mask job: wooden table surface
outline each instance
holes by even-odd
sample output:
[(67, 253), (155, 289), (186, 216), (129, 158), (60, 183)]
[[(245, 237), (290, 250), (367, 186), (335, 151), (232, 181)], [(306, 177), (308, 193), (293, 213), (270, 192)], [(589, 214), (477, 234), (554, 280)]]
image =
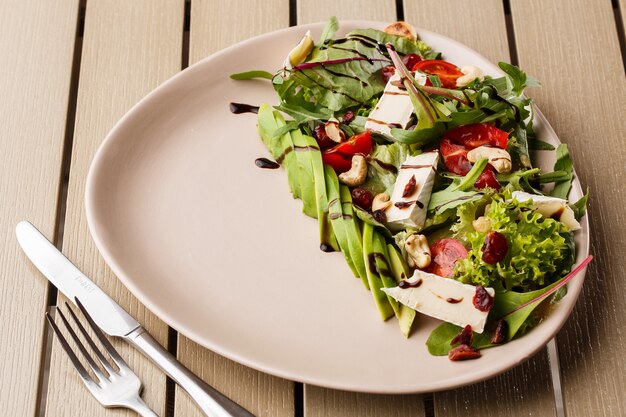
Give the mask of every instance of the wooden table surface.
[[(360, 0), (0, 0), (0, 310), (0, 414), (7, 416), (114, 416), (130, 412), (103, 409), (87, 391), (56, 342), (52, 343), (43, 313), (62, 299), (20, 251), (14, 236), (15, 224), (25, 218), (36, 224), (79, 267), (134, 316), (166, 347), (203, 379), (259, 416), (511, 416), (626, 416), (626, 210), (626, 87), (624, 72), (624, 17), (626, 0)], [(113, 124), (142, 97), (174, 74), (212, 53), (251, 36), (297, 24), (326, 20), (333, 14), (341, 19), (402, 20), (444, 34), (472, 47), (493, 61), (512, 61), (542, 81), (543, 87), (530, 93), (551, 122), (561, 140), (569, 144), (582, 185), (590, 188), (591, 253), (596, 256), (573, 314), (552, 344), (521, 365), (491, 380), (460, 389), (432, 394), (398, 396), (357, 394), (304, 385), (263, 374), (216, 355), (176, 333), (140, 304), (109, 270), (96, 249), (88, 231), (83, 201), (86, 175), (94, 153)], [(113, 342), (145, 383), (144, 399), (161, 416), (200, 416), (193, 402), (146, 359), (121, 341)]]

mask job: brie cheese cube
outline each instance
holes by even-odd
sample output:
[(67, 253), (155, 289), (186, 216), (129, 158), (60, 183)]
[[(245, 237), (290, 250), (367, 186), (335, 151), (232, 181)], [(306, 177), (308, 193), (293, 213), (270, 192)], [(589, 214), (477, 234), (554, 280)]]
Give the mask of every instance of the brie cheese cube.
[[(395, 128), (406, 129), (411, 120), (414, 108), (407, 91), (401, 86), (401, 79), (397, 71), (389, 80), (382, 95), (375, 107), (370, 113), (365, 124), (365, 129), (379, 134), (391, 139), (391, 129)], [(415, 77), (420, 85), (424, 85), (427, 79), (426, 75), (416, 72)]]
[[(392, 204), (386, 209), (387, 225), (392, 231), (397, 231), (407, 227), (421, 229), (425, 222), (439, 155), (438, 151), (433, 151), (414, 156), (408, 156), (400, 167), (399, 171), (390, 200)], [(407, 184), (415, 180), (415, 186), (413, 192), (407, 194)]]
[[(481, 311), (474, 306), (473, 299), (476, 292), (476, 286), (465, 284), (455, 280), (416, 270), (413, 276), (405, 282), (404, 287), (382, 288), (385, 293), (400, 303), (423, 314), (463, 327), (469, 324), (474, 332), (483, 333), (489, 311)], [(485, 288), (490, 297), (494, 297), (495, 293), (494, 288)]]
[(512, 197), (519, 202), (524, 202), (532, 199), (532, 206), (541, 214), (545, 217), (553, 218), (563, 223), (571, 232), (582, 228), (576, 219), (573, 211), (569, 206), (566, 200), (554, 197), (535, 195), (519, 191), (512, 192)]

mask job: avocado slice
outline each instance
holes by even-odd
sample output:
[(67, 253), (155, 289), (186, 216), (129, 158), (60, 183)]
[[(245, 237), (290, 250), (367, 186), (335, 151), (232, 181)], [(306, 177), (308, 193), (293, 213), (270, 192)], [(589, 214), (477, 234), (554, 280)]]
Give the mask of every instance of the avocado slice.
[(285, 167), (289, 186), (294, 198), (300, 198), (300, 183), (298, 177), (298, 168), (293, 150), (294, 146), (290, 133), (288, 133), (276, 138), (273, 135), (275, 131), (286, 124), (281, 114), (277, 111), (273, 111), (272, 107), (264, 103), (259, 107), (258, 116), (258, 130), (263, 142), (272, 154), (277, 163)]
[[(409, 269), (400, 252), (394, 245), (388, 243), (387, 248), (392, 273), (397, 283), (409, 277), (410, 273)], [(416, 315), (416, 311), (404, 305), (400, 304), (400, 310), (398, 318), (400, 328), (405, 337), (409, 337)]]
[(303, 212), (310, 217), (317, 218), (317, 205), (316, 200), (314, 178), (311, 152), (319, 152), (319, 146), (310, 146), (304, 138), (302, 132), (298, 129), (290, 132), (294, 147), (294, 155), (295, 153), (298, 169), (298, 177), (300, 184), (301, 197), (303, 204)]
[(377, 265), (376, 258), (382, 254), (376, 252), (374, 247), (375, 243), (374, 232), (374, 228), (371, 224), (363, 223), (363, 252), (369, 286), (380, 314), (383, 320), (386, 320), (394, 315), (394, 311), (385, 293), (381, 291), (383, 283), (379, 274)]
[(352, 205), (352, 200), (349, 188), (341, 183), (340, 188), (340, 196), (345, 227), (348, 240), (348, 244), (353, 262), (358, 274), (356, 275), (361, 278), (366, 288), (369, 289), (369, 285), (365, 265), (363, 253), (363, 244), (361, 231), (358, 217), (355, 214)]
[(339, 184), (337, 176), (333, 168), (327, 165), (324, 165), (324, 169), (325, 175), (329, 217), (333, 230), (340, 248), (343, 253), (347, 263), (356, 277), (358, 273), (352, 260), (348, 240), (346, 225), (347, 222), (344, 220), (339, 190)]
[[(388, 258), (387, 248), (385, 238), (374, 228), (373, 241), (373, 246), (374, 250), (377, 255), (374, 257), (379, 275), (382, 283), (385, 288), (392, 288), (397, 286), (395, 279), (393, 276)], [(387, 296), (390, 304), (396, 317), (399, 317), (400, 309), (400, 305), (394, 298)]]
[[(328, 249), (338, 251), (339, 247), (330, 222), (328, 210), (328, 201), (325, 181), (324, 166), (322, 159), (321, 152), (312, 152), (310, 153), (314, 179), (315, 194), (316, 198), (317, 216), (320, 227), (320, 241), (321, 245), (326, 245)], [(317, 146), (317, 143), (313, 137), (304, 134), (303, 137), (307, 146)]]

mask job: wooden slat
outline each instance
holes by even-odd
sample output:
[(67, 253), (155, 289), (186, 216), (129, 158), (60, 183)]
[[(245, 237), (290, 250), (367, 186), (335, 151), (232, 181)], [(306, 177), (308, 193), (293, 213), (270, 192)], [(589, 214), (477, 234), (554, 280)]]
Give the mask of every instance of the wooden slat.
[(3, 415), (18, 416), (31, 416), (35, 414), (37, 399), (37, 389), (43, 346), (42, 335), (47, 283), (18, 247), (14, 232), (15, 226), (20, 220), (27, 219), (36, 224), (48, 238), (53, 239), (67, 113), (78, 6), (78, 0), (50, 2), (13, 0), (0, 2), (0, 102), (0, 123), (2, 130), (0, 141), (0, 164), (2, 172), (0, 179), (0, 289), (0, 357), (3, 363), (0, 369), (0, 400)]
[(626, 415), (626, 368), (624, 360), (626, 305), (623, 298), (626, 291), (626, 247), (623, 243), (626, 232), (626, 214), (624, 207), (626, 192), (623, 181), (626, 163), (626, 151), (624, 115), (626, 111), (626, 86), (612, 8), (610, 1), (576, 0), (556, 0), (551, 2), (537, 1), (511, 2), (520, 65), (543, 82), (543, 87), (531, 92), (562, 140), (569, 144), (575, 167), (583, 185), (590, 188), (589, 214), (591, 230), (591, 252), (596, 257), (589, 270), (585, 286), (573, 314), (557, 338), (560, 355), (565, 409), (568, 416), (609, 416)]
[[(331, 416), (396, 416), (411, 415), (418, 416), (424, 414), (424, 410), (422, 397), (418, 395), (397, 396), (385, 395), (368, 395), (328, 389), (310, 385), (306, 385), (304, 391), (305, 406), (304, 410), (306, 417)], [(372, 20), (392, 22), (396, 20), (396, 10), (395, 1), (390, 0), (378, 1), (340, 1), (326, 0), (322, 1), (300, 0), (297, 4), (297, 24), (325, 21), (331, 16), (335, 16), (341, 20)]]
[[(231, 361), (202, 347), (179, 334), (177, 354), (179, 360), (211, 385), (246, 408), (259, 417), (268, 416), (285, 417), (294, 415), (294, 391), (292, 382), (264, 374)], [(234, 0), (227, 2), (217, 2), (206, 0), (193, 0), (191, 4), (191, 19), (189, 45), (189, 60), (192, 64), (218, 50), (256, 35), (289, 26), (289, 12), (288, 1), (281, 0), (261, 1)], [(200, 412), (186, 394), (177, 386), (175, 408), (175, 416), (201, 416)]]
[[(501, 416), (554, 415), (554, 400), (546, 349), (520, 367), (512, 370), (494, 379), (460, 389), (434, 394), (435, 415), (456, 416), (478, 415), (485, 416)], [(498, 0), (458, 0), (443, 2), (435, 0), (427, 0), (418, 2), (405, 2), (405, 19), (416, 26), (431, 30), (454, 39), (472, 48), (494, 62), (509, 61), (509, 50), (505, 17), (502, 2)], [(493, 398), (499, 399), (494, 403)]]
[[(87, 5), (75, 127), (69, 186), (63, 250), (78, 266), (143, 325), (163, 345), (167, 340), (167, 326), (144, 308), (126, 289), (109, 270), (99, 255), (88, 231), (84, 210), (84, 193), (86, 176), (95, 151), (115, 122), (134, 104), (146, 94), (180, 69), (184, 2), (180, 0), (112, 0), (108, 1), (90, 1)], [(86, 415), (91, 416), (112, 415), (118, 412), (105, 409), (89, 394), (57, 343), (53, 344), (47, 410), (47, 416)], [(163, 415), (165, 411), (165, 376), (143, 356), (122, 341), (114, 340), (114, 344), (144, 383), (144, 399), (158, 413)]]
[(382, 395), (357, 393), (326, 389), (310, 385), (305, 385), (305, 417), (353, 417), (416, 416), (424, 415), (423, 401), (420, 395)]
[(442, 2), (437, 0), (404, 1), (404, 16), (406, 21), (417, 27), (433, 31), (458, 41), (480, 53), (493, 62), (506, 61), (510, 60), (505, 19), (502, 0), (455, 0)]
[(392, 22), (396, 20), (396, 6), (394, 0), (385, 0), (377, 1), (373, 0), (361, 1), (346, 1), (324, 0), (320, 1), (302, 0), (297, 2), (297, 23), (302, 24), (316, 22), (325, 22), (332, 16), (345, 20), (364, 20), (387, 21)]

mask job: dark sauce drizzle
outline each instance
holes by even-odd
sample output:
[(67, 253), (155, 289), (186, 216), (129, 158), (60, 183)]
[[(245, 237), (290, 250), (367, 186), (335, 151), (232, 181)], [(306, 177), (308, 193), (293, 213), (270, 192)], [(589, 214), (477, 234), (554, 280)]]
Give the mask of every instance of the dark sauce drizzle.
[(232, 113), (237, 114), (248, 113), (252, 113), (257, 114), (259, 109), (259, 106), (247, 105), (249, 104), (231, 102), (229, 106)]
[(266, 158), (262, 157), (263, 158), (257, 158), (255, 161), (255, 165), (260, 168), (267, 169), (276, 169), (280, 167), (281, 166), (277, 163)]
[(417, 288), (421, 286), (423, 282), (422, 279), (420, 279), (415, 282), (412, 283), (405, 280), (399, 282), (398, 286), (403, 289), (410, 288)]

